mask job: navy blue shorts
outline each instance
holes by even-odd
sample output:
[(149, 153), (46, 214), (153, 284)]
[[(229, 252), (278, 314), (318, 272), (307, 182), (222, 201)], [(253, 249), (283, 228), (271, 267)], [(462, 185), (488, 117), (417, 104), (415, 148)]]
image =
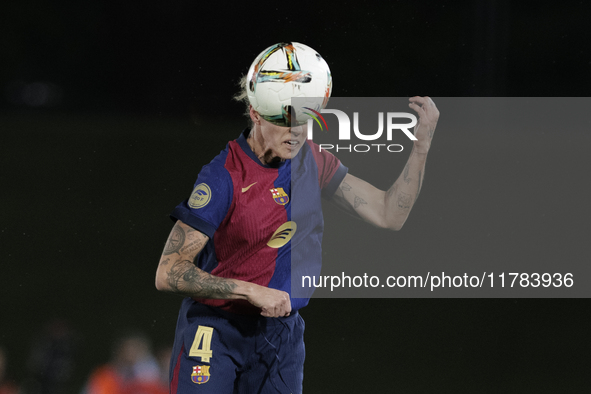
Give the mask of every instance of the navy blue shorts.
[(302, 389), (305, 352), (303, 337), (304, 329), (304, 321), (296, 311), (286, 318), (267, 318), (260, 316), (244, 316), (229, 313), (217, 308), (204, 305), (189, 298), (184, 298), (179, 314), (170, 368), (170, 394), (203, 393), (301, 393)]

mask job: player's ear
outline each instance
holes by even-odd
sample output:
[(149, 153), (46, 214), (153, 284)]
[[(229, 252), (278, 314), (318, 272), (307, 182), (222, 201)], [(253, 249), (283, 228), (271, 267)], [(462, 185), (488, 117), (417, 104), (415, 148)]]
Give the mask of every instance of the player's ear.
[(259, 124), (261, 119), (260, 114), (256, 111), (254, 109), (251, 104), (250, 107), (250, 112), (249, 110), (250, 117), (253, 123), (255, 124)]

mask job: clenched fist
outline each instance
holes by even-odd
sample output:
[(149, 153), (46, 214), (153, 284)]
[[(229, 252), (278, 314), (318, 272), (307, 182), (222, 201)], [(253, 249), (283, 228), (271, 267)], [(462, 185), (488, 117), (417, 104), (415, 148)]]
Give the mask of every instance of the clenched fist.
[(262, 309), (261, 315), (267, 317), (282, 317), (289, 316), (291, 309), (291, 303), (289, 295), (287, 292), (282, 291), (261, 286), (257, 286), (251, 294), (247, 298), (248, 301), (255, 306)]
[(429, 149), (439, 117), (439, 111), (433, 101), (430, 97), (422, 97), (416, 96), (409, 99), (409, 107), (416, 111), (419, 116), (419, 120), (418, 124), (415, 128), (414, 136), (418, 139), (415, 142), (415, 148), (417, 148), (419, 153), (427, 153)]

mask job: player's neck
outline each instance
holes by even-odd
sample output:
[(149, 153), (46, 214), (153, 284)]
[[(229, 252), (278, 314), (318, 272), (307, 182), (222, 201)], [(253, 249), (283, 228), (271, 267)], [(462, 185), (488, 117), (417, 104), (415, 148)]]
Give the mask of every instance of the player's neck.
[(257, 133), (256, 127), (250, 130), (250, 132), (247, 138), (247, 142), (250, 147), (252, 151), (262, 164), (272, 166), (284, 161), (284, 159), (274, 156), (271, 149), (266, 149), (264, 145), (264, 141), (262, 140), (262, 136), (260, 132)]

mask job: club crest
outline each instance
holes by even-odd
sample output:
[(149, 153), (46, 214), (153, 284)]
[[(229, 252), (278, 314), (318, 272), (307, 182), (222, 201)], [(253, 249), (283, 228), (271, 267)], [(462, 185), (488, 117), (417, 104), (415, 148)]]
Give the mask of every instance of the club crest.
[(200, 384), (202, 384), (208, 382), (210, 378), (210, 375), (209, 370), (210, 366), (193, 366), (193, 371), (191, 375), (191, 379), (193, 383)]
[(273, 196), (275, 202), (280, 205), (286, 205), (289, 201), (289, 196), (285, 193), (283, 188), (274, 188), (270, 190)]

